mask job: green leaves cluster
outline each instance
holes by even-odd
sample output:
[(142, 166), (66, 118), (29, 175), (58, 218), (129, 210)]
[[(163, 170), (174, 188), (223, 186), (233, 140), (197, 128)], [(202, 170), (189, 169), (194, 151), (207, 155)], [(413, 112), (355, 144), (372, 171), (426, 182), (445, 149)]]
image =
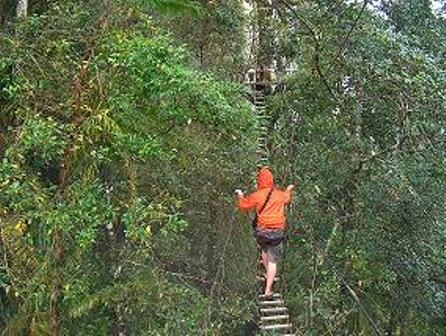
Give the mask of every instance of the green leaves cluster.
[[(192, 68), (186, 50), (175, 45), (171, 38), (154, 26), (147, 12), (159, 6), (181, 5), (180, 1), (151, 3), (62, 1), (49, 7), (47, 11), (16, 24), (14, 33), (0, 35), (0, 109), (5, 112), (0, 115), (0, 210), (1, 268), (0, 303), (2, 310), (0, 329), (7, 334), (34, 333), (66, 334), (81, 331), (86, 335), (113, 333), (124, 325), (129, 334), (195, 334), (202, 331), (213, 333), (220, 329), (225, 309), (232, 305), (232, 300), (213, 307), (207, 290), (193, 284), (193, 279), (206, 286), (215, 274), (203, 275), (203, 268), (191, 269), (184, 257), (188, 250), (191, 218), (187, 214), (203, 206), (186, 202), (199, 184), (196, 177), (189, 180), (184, 171), (195, 173), (196, 161), (202, 160), (201, 171), (209, 170), (209, 156), (224, 168), (233, 163), (236, 154), (227, 149), (240, 149), (252, 140), (252, 132), (241, 133), (251, 128), (254, 120), (237, 84), (222, 81)], [(203, 182), (208, 187), (214, 176), (210, 173)], [(209, 192), (218, 193), (214, 187)]]
[[(302, 44), (287, 46), (295, 51), (298, 70), (286, 83), (286, 91), (270, 100), (270, 106), (279, 118), (275, 126), (281, 134), (273, 136), (271, 146), (276, 169), (297, 181), (299, 206), (292, 211), (291, 228), (300, 226), (304, 233), (289, 242), (286, 273), (292, 280), (286, 284), (289, 297), (295, 297), (293, 308), (297, 314), (296, 322), (310, 333), (372, 333), (438, 335), (443, 333), (444, 287), (433, 279), (435, 274), (442, 274), (446, 258), (439, 237), (444, 237), (444, 140), (443, 131), (445, 119), (443, 97), (446, 86), (442, 54), (434, 44), (440, 42), (418, 43), (430, 33), (420, 30), (394, 29), (395, 22), (391, 17), (387, 21), (368, 8), (364, 10), (355, 5), (322, 4), (318, 7), (310, 7), (303, 4), (294, 7), (300, 17), (284, 9), (289, 19), (301, 28)], [(438, 30), (444, 29), (444, 20), (428, 16), (427, 21)], [(403, 15), (414, 20), (421, 12), (407, 10)], [(357, 294), (360, 304), (348, 292), (343, 281)]]

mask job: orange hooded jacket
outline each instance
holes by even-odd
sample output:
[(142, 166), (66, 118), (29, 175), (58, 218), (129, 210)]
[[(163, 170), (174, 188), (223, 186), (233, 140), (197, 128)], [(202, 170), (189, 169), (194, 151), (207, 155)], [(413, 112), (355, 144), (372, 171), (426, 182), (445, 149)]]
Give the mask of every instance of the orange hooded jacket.
[(271, 188), (275, 188), (271, 171), (266, 167), (262, 167), (258, 173), (257, 178), (257, 190), (246, 197), (242, 196), (238, 198), (238, 206), (240, 210), (245, 211), (256, 210), (258, 215), (257, 228), (274, 229), (278, 230), (284, 229), (286, 220), (285, 213), (285, 206), (291, 202), (291, 191), (283, 191), (278, 189), (274, 189), (268, 202), (260, 215), (258, 213), (265, 202)]

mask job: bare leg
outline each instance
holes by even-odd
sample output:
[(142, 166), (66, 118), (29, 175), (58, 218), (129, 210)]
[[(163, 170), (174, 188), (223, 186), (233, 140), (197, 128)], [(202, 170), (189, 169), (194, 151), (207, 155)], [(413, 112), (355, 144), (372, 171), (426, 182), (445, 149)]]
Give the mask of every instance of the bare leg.
[(277, 270), (277, 264), (272, 262), (268, 262), (267, 275), (265, 291), (265, 295), (268, 296), (272, 294), (272, 287)]
[(265, 275), (267, 274), (268, 264), (268, 257), (267, 252), (262, 250), (261, 253), (262, 262), (265, 270)]

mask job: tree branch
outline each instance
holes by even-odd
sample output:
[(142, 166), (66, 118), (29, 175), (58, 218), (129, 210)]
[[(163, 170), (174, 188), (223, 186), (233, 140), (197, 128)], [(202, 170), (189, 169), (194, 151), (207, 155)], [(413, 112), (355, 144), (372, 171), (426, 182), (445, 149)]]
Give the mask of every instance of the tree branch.
[(346, 281), (342, 279), (342, 282), (345, 287), (358, 305), (367, 319), (371, 325), (374, 331), (375, 335), (379, 336), (384, 334), (381, 331), (378, 327), (375, 321), (373, 321), (371, 317), (365, 309), (361, 303), (358, 296), (357, 295), (353, 290), (346, 282)]
[(446, 285), (446, 276), (442, 277), (437, 277), (429, 278), (429, 280), (440, 284)]
[(335, 95), (330, 87), (328, 82), (322, 70), (320, 62), (320, 40), (318, 35), (316, 31), (306, 20), (302, 18), (299, 14), (291, 5), (288, 1), (280, 0), (278, 2), (283, 4), (290, 10), (294, 17), (296, 17), (305, 27), (310, 33), (313, 40), (315, 44), (315, 50), (314, 59), (316, 70), (323, 84), (326, 88), (333, 100), (338, 101)]
[(280, 0), (277, 2), (280, 3), (281, 3), (287, 7), (293, 14), (306, 28), (311, 34), (312, 37), (315, 42), (317, 41), (317, 35), (315, 31), (306, 20), (303, 19), (291, 5), (288, 1)]
[(315, 53), (314, 58), (317, 72), (324, 85), (329, 93), (333, 100), (337, 101), (337, 99), (335, 95), (331, 89), (325, 76), (322, 71), (320, 63), (320, 48), (319, 40), (316, 40)]
[(353, 25), (348, 32), (341, 44), (336, 55), (336, 58), (334, 59), (338, 59), (350, 37), (353, 31), (356, 27), (368, 3), (368, 0), (365, 0), (359, 13)]

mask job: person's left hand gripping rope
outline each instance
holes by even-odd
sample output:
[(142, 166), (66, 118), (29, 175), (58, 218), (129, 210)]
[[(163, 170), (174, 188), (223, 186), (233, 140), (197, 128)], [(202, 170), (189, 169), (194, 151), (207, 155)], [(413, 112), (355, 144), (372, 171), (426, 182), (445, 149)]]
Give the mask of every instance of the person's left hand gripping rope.
[(244, 194), (243, 193), (240, 189), (236, 189), (235, 192), (235, 194), (239, 197), (243, 197)]

